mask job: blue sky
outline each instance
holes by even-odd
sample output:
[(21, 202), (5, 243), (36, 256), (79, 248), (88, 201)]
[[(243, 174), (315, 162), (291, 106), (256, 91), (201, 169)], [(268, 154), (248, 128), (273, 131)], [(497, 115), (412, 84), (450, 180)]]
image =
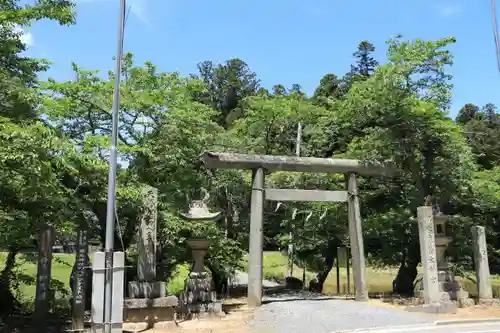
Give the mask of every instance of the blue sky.
[[(204, 60), (222, 61), (235, 57), (243, 59), (257, 74), (266, 88), (278, 83), (288, 86), (298, 82), (309, 94), (313, 92), (321, 77), (326, 73), (345, 74), (352, 62), (352, 54), (361, 40), (368, 40), (376, 45), (378, 60), (384, 61), (386, 48), (384, 41), (398, 33), (407, 38), (435, 39), (450, 36), (457, 37), (457, 44), (452, 47), (455, 57), (455, 64), (451, 70), (454, 77), (453, 113), (465, 103), (485, 104), (491, 102), (500, 105), (500, 76), (497, 72), (489, 0), (311, 0), (307, 1), (285, 0), (128, 0), (131, 12), (127, 22), (125, 50), (134, 53), (138, 62), (151, 61), (164, 71), (178, 71), (185, 75), (195, 72), (197, 63)], [(69, 27), (61, 27), (51, 22), (40, 22), (29, 29), (29, 54), (50, 59), (55, 63), (47, 75), (59, 80), (72, 79), (70, 63), (73, 61), (86, 68), (106, 71), (114, 68), (113, 57), (115, 53), (119, 0), (77, 0), (77, 25)]]

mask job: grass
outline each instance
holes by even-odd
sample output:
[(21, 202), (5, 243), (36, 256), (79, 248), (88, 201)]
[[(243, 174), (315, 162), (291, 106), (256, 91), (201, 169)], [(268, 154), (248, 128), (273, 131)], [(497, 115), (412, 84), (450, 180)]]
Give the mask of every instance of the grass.
[[(397, 274), (398, 268), (393, 267), (385, 268), (366, 267), (366, 271), (368, 286), (368, 291), (373, 293), (382, 292), (388, 292), (392, 291), (392, 283)], [(287, 257), (283, 254), (279, 252), (265, 252), (263, 259), (263, 277), (270, 278), (276, 277), (282, 279), (285, 277), (287, 270)], [(336, 269), (334, 266), (326, 280), (323, 289), (324, 293), (337, 293), (337, 286)], [(469, 280), (457, 278), (461, 282), (464, 289), (473, 297), (477, 294), (475, 283)], [(491, 275), (493, 296), (500, 299), (500, 276), (496, 275)], [(340, 268), (340, 294), (347, 294), (347, 274), (345, 268)], [(301, 267), (294, 265), (293, 276), (302, 279), (303, 271)], [(316, 275), (311, 272), (306, 272), (306, 284)], [(351, 270), (350, 281), (352, 294), (354, 291), (354, 282)]]
[[(21, 296), (23, 301), (28, 302), (35, 299), (35, 286), (37, 269), (36, 266), (36, 258), (31, 255), (18, 255), (16, 258), (16, 267), (14, 273), (21, 274), (26, 278), (24, 283), (19, 284), (19, 290), (15, 290), (16, 295)], [(70, 292), (69, 283), (69, 279), (74, 261), (76, 256), (65, 254), (54, 254), (51, 271), (52, 277), (54, 280), (58, 280), (63, 284), (63, 288), (68, 293)], [(6, 257), (6, 253), (0, 252), (0, 269), (3, 269)], [(55, 297), (64, 297), (63, 293)]]
[[(35, 294), (36, 262), (34, 257), (30, 255), (17, 255), (17, 263), (16, 272), (31, 278), (25, 283), (21, 283), (18, 292), (24, 302), (32, 302)], [(62, 283), (62, 287), (68, 294), (61, 293), (55, 297), (59, 297), (66, 298), (70, 292), (69, 283), (69, 279), (74, 262), (75, 254), (54, 254), (52, 265), (52, 275), (53, 279), (58, 280)], [(397, 273), (397, 268), (376, 269), (378, 268), (367, 267), (367, 277), (369, 292), (388, 292), (392, 290), (392, 282)], [(276, 278), (280, 279), (284, 279), (287, 269), (287, 257), (279, 252), (265, 252), (263, 259), (263, 276), (268, 279)], [(174, 293), (178, 292), (182, 290), (189, 271), (189, 265), (179, 265), (173, 277), (168, 283), (167, 288), (169, 292)], [(334, 267), (325, 282), (324, 289), (325, 293), (337, 293), (336, 269)], [(346, 268), (340, 268), (340, 290), (341, 294), (347, 294), (347, 285)], [(494, 297), (500, 297), (500, 276), (492, 276), (493, 291)], [(471, 281), (467, 280), (463, 280), (462, 285), (473, 297), (476, 292), (475, 284)], [(302, 280), (303, 269), (295, 264), (293, 275)], [(3, 269), (6, 253), (0, 253), (0, 269)], [(315, 274), (311, 272), (306, 272), (306, 283), (315, 277)], [(353, 278), (351, 272), (351, 294), (354, 289)], [(248, 259), (244, 259), (244, 265)]]
[[(367, 267), (367, 275), (369, 291), (372, 292), (386, 292), (392, 290), (392, 282), (398, 270), (394, 268), (384, 269), (380, 269)], [(268, 279), (273, 278), (284, 279), (287, 271), (288, 260), (286, 256), (279, 252), (265, 252), (263, 259), (263, 276)], [(336, 268), (334, 267), (331, 271), (326, 280), (324, 286), (324, 293), (336, 293), (337, 289)], [(347, 272), (345, 268), (340, 268), (340, 293), (347, 293)], [(294, 265), (293, 276), (302, 280), (303, 270), (300, 266)], [(315, 278), (316, 274), (306, 271), (306, 283)], [(351, 270), (350, 282), (351, 280), (351, 293), (354, 289), (353, 277)]]
[[(24, 282), (19, 285), (19, 290), (13, 290), (20, 299), (24, 303), (34, 302), (36, 285), (35, 287), (37, 270), (36, 265), (36, 257), (32, 255), (23, 255), (21, 254), (16, 257), (16, 267), (15, 272), (21, 274), (25, 277)], [(57, 280), (61, 282), (61, 286), (64, 292), (57, 293), (55, 298), (68, 298), (71, 291), (69, 284), (70, 276), (75, 259), (75, 254), (65, 254), (57, 253), (53, 255), (51, 272), (53, 280)], [(172, 293), (180, 292), (183, 288), (185, 279), (187, 278), (189, 271), (189, 265), (179, 265), (173, 278), (169, 282), (167, 286), (167, 290)], [(6, 253), (0, 251), (0, 270), (4, 268)]]

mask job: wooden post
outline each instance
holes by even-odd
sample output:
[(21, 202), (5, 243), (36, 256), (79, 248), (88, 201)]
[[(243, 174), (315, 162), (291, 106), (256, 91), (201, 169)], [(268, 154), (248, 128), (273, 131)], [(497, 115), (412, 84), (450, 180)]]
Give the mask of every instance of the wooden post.
[(90, 264), (88, 260), (88, 236), (87, 231), (82, 227), (78, 229), (77, 237), (76, 252), (75, 274), (73, 290), (72, 326), (73, 331), (84, 332), (84, 317), (86, 305), (87, 273), (88, 267)]
[(48, 311), (50, 290), (52, 253), (52, 249), (55, 240), (54, 238), (55, 234), (53, 228), (46, 228), (40, 232), (38, 243), (38, 251), (37, 274), (36, 285), (35, 308), (34, 318), (37, 327), (38, 327), (42, 330), (46, 327)]
[(368, 296), (366, 278), (366, 273), (364, 249), (361, 218), (356, 175), (355, 173), (349, 173), (347, 176), (347, 185), (349, 198), (348, 199), (348, 208), (349, 230), (354, 280), (355, 290), (355, 301), (368, 301)]
[(337, 290), (337, 295), (340, 295), (340, 270), (339, 253), (339, 249), (337, 246), (336, 257), (336, 272)]
[(251, 210), (250, 217), (249, 254), (248, 283), (248, 305), (251, 307), (257, 307), (261, 306), (262, 300), (262, 272), (263, 250), (263, 217), (264, 195), (264, 169), (261, 168), (253, 170), (252, 179)]

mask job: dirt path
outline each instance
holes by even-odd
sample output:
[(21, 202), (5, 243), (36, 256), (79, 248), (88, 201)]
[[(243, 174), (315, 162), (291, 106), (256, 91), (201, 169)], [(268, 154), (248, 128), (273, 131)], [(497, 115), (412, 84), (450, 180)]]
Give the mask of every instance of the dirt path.
[(253, 318), (253, 314), (254, 310), (247, 307), (246, 302), (246, 298), (239, 298), (227, 300), (223, 303), (229, 308), (229, 313), (222, 317), (206, 318), (183, 321), (179, 322), (179, 326), (175, 328), (171, 327), (163, 329), (158, 328), (145, 331), (148, 333), (165, 333), (169, 332), (198, 333), (255, 333), (251, 329), (249, 324)]

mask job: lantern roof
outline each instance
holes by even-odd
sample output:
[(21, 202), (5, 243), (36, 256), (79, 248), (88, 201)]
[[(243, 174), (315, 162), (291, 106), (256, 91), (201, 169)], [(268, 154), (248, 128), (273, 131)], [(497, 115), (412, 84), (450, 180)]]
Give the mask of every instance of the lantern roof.
[(203, 199), (199, 200), (192, 200), (189, 205), (189, 210), (187, 214), (183, 213), (180, 213), (183, 218), (187, 220), (191, 220), (202, 221), (200, 220), (212, 221), (216, 220), (220, 218), (222, 214), (222, 212), (213, 213), (209, 211), (207, 204), (209, 198), (209, 194), (206, 190), (202, 188), (201, 190), (205, 194)]

